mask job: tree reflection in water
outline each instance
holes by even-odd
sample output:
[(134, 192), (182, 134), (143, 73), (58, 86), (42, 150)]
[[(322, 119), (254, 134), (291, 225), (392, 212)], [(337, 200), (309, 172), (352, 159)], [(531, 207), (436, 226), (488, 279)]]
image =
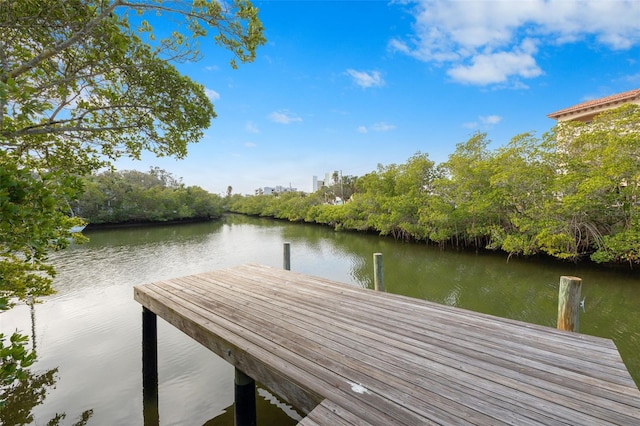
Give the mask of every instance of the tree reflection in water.
[[(55, 368), (41, 374), (36, 374), (30, 371), (25, 371), (26, 377), (22, 380), (17, 380), (12, 384), (0, 389), (0, 401), (5, 401), (0, 408), (0, 424), (18, 426), (32, 424), (34, 420), (32, 412), (35, 407), (43, 403), (50, 388), (54, 387), (56, 382), (58, 369)], [(73, 426), (85, 426), (93, 414), (93, 410), (89, 409), (80, 414), (80, 419)], [(58, 426), (62, 420), (66, 418), (66, 413), (57, 414), (46, 424), (49, 426)]]

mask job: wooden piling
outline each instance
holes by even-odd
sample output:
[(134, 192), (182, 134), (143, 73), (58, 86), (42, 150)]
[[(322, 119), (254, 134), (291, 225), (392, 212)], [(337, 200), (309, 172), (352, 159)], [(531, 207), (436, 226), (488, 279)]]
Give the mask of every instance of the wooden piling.
[(377, 291), (385, 291), (384, 285), (383, 272), (383, 266), (382, 253), (373, 253), (374, 267), (374, 289)]
[(158, 367), (157, 344), (157, 315), (143, 306), (142, 321), (142, 365), (143, 387), (143, 417), (145, 426), (159, 425), (158, 392)]
[(558, 306), (558, 311), (557, 328), (561, 330), (579, 332), (579, 318), (580, 298), (582, 282), (581, 278), (569, 276), (562, 276), (560, 279)]
[(285, 242), (283, 248), (283, 269), (287, 270), (291, 270), (291, 259), (290, 244), (289, 242)]
[(255, 386), (255, 381), (249, 376), (237, 368), (235, 368), (234, 388), (235, 392), (234, 422), (235, 426), (256, 426), (256, 409)]

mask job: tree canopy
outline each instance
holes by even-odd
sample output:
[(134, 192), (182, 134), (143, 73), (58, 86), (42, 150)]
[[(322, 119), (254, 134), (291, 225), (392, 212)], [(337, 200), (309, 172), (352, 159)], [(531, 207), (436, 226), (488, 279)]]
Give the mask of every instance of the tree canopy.
[(208, 220), (221, 217), (223, 210), (222, 197), (212, 194), (197, 186), (186, 186), (167, 172), (158, 168), (153, 168), (147, 173), (131, 170), (114, 172), (108, 171), (84, 178), (84, 192), (72, 205), (74, 211), (92, 224), (167, 222), (168, 221)]
[[(199, 54), (197, 41), (215, 31), (214, 41), (233, 52), (232, 66), (236, 67), (236, 58), (243, 62), (253, 61), (257, 47), (265, 42), (256, 9), (247, 1), (218, 2), (214, 0), (172, 1), (136, 0), (34, 0), (4, 1), (0, 3), (0, 132), (3, 149), (23, 159), (26, 167), (40, 167), (45, 160), (47, 167), (72, 167), (71, 171), (85, 173), (107, 161), (126, 155), (137, 158), (144, 149), (159, 155), (185, 156), (187, 143), (197, 142), (215, 114), (202, 85), (180, 74), (170, 61), (195, 60)], [(150, 23), (156, 18), (155, 14), (169, 15), (163, 22), (178, 20), (175, 30), (157, 37)]]
[[(257, 48), (265, 42), (257, 8), (245, 0), (218, 1), (214, 0), (28, 0), (14, 1), (0, 0), (0, 209), (3, 221), (0, 230), (0, 296), (20, 296), (46, 294), (52, 270), (45, 263), (47, 249), (65, 246), (73, 220), (66, 205), (82, 193), (79, 177), (96, 171), (122, 156), (138, 158), (146, 149), (160, 156), (185, 157), (188, 144), (199, 140), (215, 113), (202, 85), (180, 74), (174, 65), (176, 61), (192, 61), (199, 57), (198, 41), (208, 38), (231, 52), (231, 67), (255, 59)], [(152, 28), (160, 19), (174, 27)]]

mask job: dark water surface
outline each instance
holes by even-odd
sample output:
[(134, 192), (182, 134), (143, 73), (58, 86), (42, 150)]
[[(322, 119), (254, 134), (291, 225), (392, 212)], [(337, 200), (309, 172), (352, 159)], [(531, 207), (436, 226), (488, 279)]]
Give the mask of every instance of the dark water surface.
[[(52, 259), (59, 271), (54, 285), (58, 293), (32, 308), (22, 305), (0, 316), (0, 331), (7, 333), (17, 329), (34, 337), (39, 361), (31, 368), (31, 387), (14, 396), (20, 403), (9, 403), (0, 418), (5, 424), (46, 424), (58, 414), (67, 415), (59, 424), (74, 424), (86, 410), (93, 410), (88, 425), (143, 425), (141, 341), (141, 306), (132, 299), (134, 285), (252, 262), (282, 268), (282, 243), (291, 242), (291, 270), (371, 288), (373, 276), (373, 253), (383, 253), (385, 286), (388, 291), (490, 314), (554, 327), (556, 322), (558, 282), (561, 275), (576, 275), (583, 279), (582, 295), (586, 297), (586, 311), (581, 314), (580, 329), (584, 333), (613, 339), (636, 383), (640, 383), (640, 280), (637, 274), (601, 270), (587, 266), (506, 258), (500, 255), (447, 252), (423, 245), (403, 243), (370, 235), (335, 232), (330, 228), (230, 215), (223, 222), (87, 232), (91, 242), (56, 254)], [(233, 367), (162, 320), (158, 320), (159, 412), (160, 425), (233, 425)], [(258, 425), (294, 425), (299, 418), (296, 412), (260, 385), (258, 389)], [(37, 391), (47, 392), (40, 404)]]

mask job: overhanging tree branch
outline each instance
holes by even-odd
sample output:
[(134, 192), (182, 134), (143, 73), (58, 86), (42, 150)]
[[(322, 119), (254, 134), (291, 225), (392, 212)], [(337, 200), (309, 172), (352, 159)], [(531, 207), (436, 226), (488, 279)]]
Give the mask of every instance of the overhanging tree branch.
[(101, 13), (91, 20), (81, 29), (72, 36), (65, 40), (43, 51), (28, 61), (19, 66), (13, 70), (1, 75), (0, 80), (5, 83), (10, 79), (14, 79), (22, 74), (31, 70), (44, 61), (56, 55), (80, 41), (85, 37), (103, 21), (106, 17), (110, 15), (113, 11), (121, 2), (121, 0), (115, 0), (111, 5), (103, 9)]

